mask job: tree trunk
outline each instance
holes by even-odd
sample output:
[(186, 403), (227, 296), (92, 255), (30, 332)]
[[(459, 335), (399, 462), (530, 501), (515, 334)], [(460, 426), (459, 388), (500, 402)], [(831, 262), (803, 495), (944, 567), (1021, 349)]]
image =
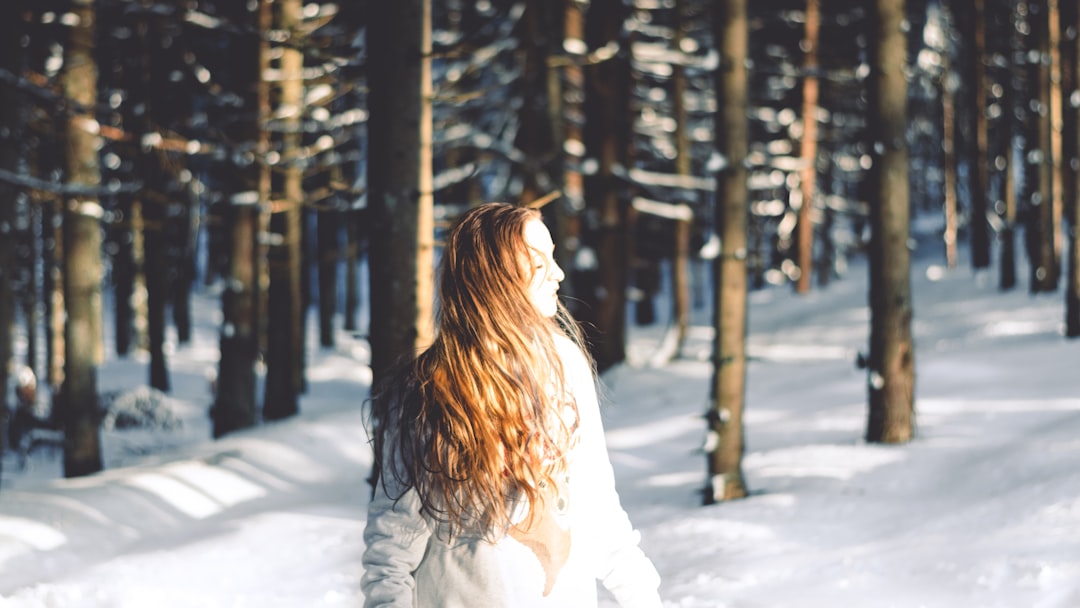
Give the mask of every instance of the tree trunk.
[(1080, 206), (1074, 201), (1070, 208), (1068, 226), (1069, 253), (1066, 298), (1066, 336), (1070, 338), (1080, 337), (1080, 241), (1078, 241), (1078, 231), (1080, 231)]
[[(1068, 257), (1066, 297), (1066, 336), (1070, 338), (1080, 337), (1080, 235), (1080, 173), (1074, 169), (1071, 173), (1072, 182), (1071, 197), (1066, 200), (1069, 259)], [(1067, 14), (1068, 18), (1063, 20), (1066, 30), (1072, 25), (1072, 39), (1066, 42), (1072, 45), (1070, 79), (1071, 86), (1067, 89), (1071, 95), (1075, 95), (1075, 89), (1080, 82), (1075, 72), (1077, 68), (1076, 61), (1080, 54), (1080, 36), (1076, 30), (1079, 10), (1073, 4), (1067, 13), (1063, 10), (1063, 17)], [(1080, 141), (1080, 119), (1078, 119), (1076, 106), (1070, 104), (1068, 112), (1069, 122), (1072, 128), (1065, 133), (1072, 133), (1073, 153), (1077, 151), (1076, 142)]]
[(432, 339), (434, 218), (432, 186), (431, 29), (431, 4), (423, 0), (404, 0), (383, 5), (383, 10), (373, 12), (368, 26), (369, 106), (369, 150), (380, 152), (368, 155), (368, 204), (372, 221), (370, 243), (370, 338), (374, 381), (378, 384), (399, 358), (411, 358)]
[(743, 415), (746, 387), (746, 341), (748, 304), (747, 281), (747, 252), (748, 196), (746, 159), (749, 144), (748, 113), (748, 27), (746, 0), (723, 0), (713, 5), (713, 35), (720, 43), (720, 60), (716, 78), (717, 107), (715, 144), (724, 164), (718, 175), (716, 229), (721, 241), (721, 253), (714, 261), (714, 367), (711, 408), (707, 414), (708, 426), (706, 504), (745, 497), (748, 492), (741, 466), (744, 449)]
[[(167, 259), (166, 205), (164, 177), (154, 150), (141, 149), (135, 162), (139, 175), (144, 181), (141, 197), (143, 246), (145, 255), (143, 268), (146, 290), (146, 326), (150, 360), (148, 385), (165, 393), (170, 390), (168, 367), (164, 350), (169, 266)], [(155, 55), (150, 42), (157, 32), (152, 32), (148, 17), (140, 16), (135, 25), (140, 52), (139, 73), (132, 101), (143, 105), (143, 110), (135, 120), (142, 139), (156, 132), (152, 114), (154, 107), (152, 79), (155, 67), (152, 59)]]
[[(585, 208), (584, 177), (581, 170), (585, 150), (583, 133), (585, 85), (584, 67), (579, 63), (587, 49), (584, 25), (585, 17), (583, 4), (578, 2), (565, 2), (562, 17), (562, 47), (571, 59), (561, 68), (562, 76), (560, 85), (558, 72), (549, 64), (548, 79), (549, 108), (552, 113), (553, 129), (562, 145), (561, 158), (564, 168), (561, 178), (563, 204), (556, 208), (552, 231), (555, 248), (555, 259), (571, 279), (576, 275), (581, 232), (580, 214)], [(578, 318), (582, 318), (583, 312), (572, 280), (566, 280), (560, 289), (560, 294), (570, 312)]]
[(346, 224), (345, 232), (346, 244), (345, 277), (344, 330), (353, 332), (357, 331), (357, 317), (360, 299), (360, 281), (358, 275), (360, 266), (359, 262), (361, 254), (361, 230), (360, 223), (367, 217), (359, 211), (347, 211), (344, 216)]
[(174, 271), (171, 275), (167, 290), (170, 297), (172, 316), (178, 344), (184, 345), (191, 343), (193, 327), (191, 297), (196, 271), (196, 244), (199, 227), (197, 195), (192, 192), (190, 185), (184, 185), (178, 194), (184, 198), (180, 201), (172, 203), (179, 212), (171, 222), (174, 229), (171, 240), (173, 246), (172, 263)]
[(1074, 95), (1078, 95), (1078, 54), (1077, 41), (1080, 37), (1080, 6), (1075, 2), (1063, 2), (1059, 1), (1060, 35), (1060, 87), (1062, 100), (1061, 137), (1062, 142), (1060, 163), (1062, 210), (1063, 218), (1069, 218), (1077, 199), (1077, 183), (1080, 161), (1077, 157), (1077, 106)]
[(820, 0), (807, 0), (805, 25), (804, 74), (802, 92), (802, 102), (803, 128), (800, 145), (800, 158), (801, 162), (800, 179), (801, 205), (798, 212), (798, 266), (800, 271), (796, 286), (797, 293), (806, 293), (810, 290), (814, 247), (813, 211), (816, 185), (817, 133), (817, 118), (819, 91), (818, 73), (819, 68), (818, 55), (820, 23)]
[(942, 102), (942, 114), (944, 178), (944, 232), (942, 236), (945, 252), (946, 268), (955, 268), (958, 264), (958, 219), (959, 213), (957, 139), (956, 94), (957, 86), (952, 67), (947, 57), (947, 53), (942, 53), (943, 73), (940, 91)]
[(152, 194), (158, 171), (153, 158), (143, 160), (142, 178), (147, 182), (147, 187), (144, 191), (144, 207), (145, 213), (143, 225), (145, 249), (145, 268), (148, 351), (150, 360), (149, 375), (149, 386), (167, 393), (170, 389), (168, 369), (164, 347), (165, 340), (167, 293), (167, 269), (165, 224), (166, 218), (163, 199)]
[[(691, 219), (674, 219), (674, 248), (672, 255), (672, 328), (675, 333), (671, 355), (676, 358), (682, 352), (690, 322), (690, 289), (689, 264)], [(681, 176), (691, 176), (691, 158), (688, 113), (686, 106), (687, 77), (684, 65), (676, 64), (672, 66), (673, 112), (675, 117), (676, 173)], [(684, 18), (685, 0), (675, 0), (673, 51), (681, 52), (686, 26)]]
[(1061, 238), (1063, 215), (1063, 134), (1062, 130), (1063, 108), (1061, 49), (1061, 31), (1059, 0), (1047, 0), (1047, 27), (1048, 35), (1046, 41), (1049, 54), (1047, 102), (1049, 110), (1049, 161), (1046, 165), (1050, 173), (1050, 208), (1042, 212), (1050, 215), (1043, 220), (1049, 243), (1048, 247), (1051, 261), (1052, 291), (1056, 291), (1061, 273), (1062, 243)]
[[(597, 171), (585, 178), (586, 221), (583, 232), (583, 242), (595, 253), (596, 265), (584, 275), (581, 292), (577, 294), (584, 304), (582, 319), (598, 370), (605, 370), (625, 359), (626, 333), (626, 295), (629, 253), (627, 221), (629, 210), (627, 195), (616, 172), (617, 167), (628, 167), (628, 139), (632, 126), (629, 118), (630, 76), (627, 58), (622, 54), (590, 66), (586, 70), (585, 147), (587, 155), (596, 161)], [(622, 38), (625, 16), (621, 0), (594, 0), (589, 6), (586, 21), (586, 39), (590, 49), (598, 49), (610, 44), (626, 44)]]
[(1031, 265), (1029, 290), (1033, 293), (1056, 291), (1059, 269), (1058, 239), (1055, 229), (1055, 219), (1053, 183), (1054, 170), (1052, 121), (1054, 112), (1052, 107), (1051, 84), (1052, 74), (1056, 68), (1055, 61), (1051, 56), (1052, 38), (1056, 39), (1050, 23), (1056, 11), (1051, 11), (1051, 0), (1032, 0), (1031, 33), (1040, 60), (1031, 67), (1033, 94), (1036, 110), (1032, 112), (1035, 125), (1031, 132), (1034, 137), (1034, 145), (1028, 148), (1035, 150), (1037, 183), (1031, 195), (1032, 208), (1028, 218), (1026, 234)]
[(913, 435), (914, 411), (914, 350), (911, 330), (912, 308), (910, 281), (908, 158), (905, 136), (907, 88), (904, 73), (907, 42), (903, 32), (904, 0), (877, 0), (873, 20), (869, 88), (869, 128), (873, 153), (870, 181), (872, 185), (870, 263), (870, 350), (868, 371), (869, 411), (866, 439), (871, 442), (897, 443), (909, 441)]
[[(298, 397), (302, 383), (300, 364), (303, 345), (301, 341), (301, 322), (303, 309), (300, 270), (302, 252), (301, 209), (303, 203), (302, 170), (294, 160), (299, 155), (303, 90), (303, 56), (298, 48), (291, 46), (281, 49), (279, 70), (282, 76), (277, 114), (282, 116), (281, 155), (285, 164), (277, 169), (281, 174), (281, 193), (275, 202), (270, 228), (275, 240), (270, 250), (269, 267), (270, 279), (268, 313), (266, 386), (263, 419), (278, 420), (295, 415), (299, 410)], [(290, 33), (290, 40), (297, 41), (296, 31), (300, 24), (302, 7), (299, 0), (282, 0), (276, 29)]]
[[(102, 305), (101, 296), (102, 272), (100, 225), (102, 209), (95, 196), (74, 196), (65, 200), (63, 223), (64, 247), (64, 299), (67, 318), (64, 331), (65, 351), (65, 366), (60, 409), (64, 432), (63, 470), (66, 477), (87, 475), (102, 470), (102, 461), (99, 431), (99, 412), (97, 376), (102, 340)], [(92, 0), (71, 3), (66, 9), (75, 17), (65, 49), (64, 66), (60, 79), (64, 95), (73, 102), (74, 110), (64, 128), (65, 156), (65, 175), (69, 184), (96, 188), (100, 182), (98, 160), (99, 138), (91, 126), (96, 123), (92, 108), (96, 105), (97, 72), (94, 56), (94, 5)]]
[(987, 150), (986, 84), (984, 63), (985, 39), (984, 0), (962, 0), (959, 4), (957, 13), (962, 29), (961, 34), (964, 50), (964, 60), (962, 70), (962, 78), (966, 85), (964, 90), (966, 94), (965, 133), (974, 134), (974, 148), (967, 146), (974, 154), (970, 159), (968, 175), (968, 189), (970, 197), (969, 225), (972, 266), (977, 269), (989, 267), (990, 261), (990, 229), (987, 220), (988, 167)]
[(329, 348), (335, 345), (334, 327), (334, 319), (337, 308), (338, 296), (338, 270), (341, 260), (341, 252), (340, 241), (342, 214), (338, 209), (320, 209), (317, 216), (318, 284), (320, 346)]
[(54, 398), (59, 399), (59, 390), (63, 383), (64, 375), (64, 304), (63, 259), (64, 253), (61, 203), (51, 197), (43, 201), (42, 233), (46, 242), (43, 254), (43, 289), (45, 293), (46, 339), (46, 379), (54, 394)]
[[(1010, 290), (1015, 288), (1017, 283), (1016, 240), (1015, 230), (1017, 219), (1017, 187), (1014, 175), (1017, 170), (1014, 163), (1014, 148), (1017, 143), (1016, 133), (1022, 131), (1022, 127), (1017, 118), (1013, 101), (1019, 96), (1015, 84), (1019, 80), (1016, 76), (1016, 69), (1012, 61), (1006, 61), (1007, 65), (1001, 99), (1001, 124), (1006, 133), (1004, 137), (1005, 143), (997, 168), (1003, 175), (1001, 206), (1000, 212), (1002, 223), (1000, 235), (999, 274), (999, 290)], [(1015, 25), (1015, 11), (1011, 10), (1006, 18), (1000, 18), (995, 21), (995, 33), (1007, 39), (1005, 46), (1005, 54), (1014, 55), (1018, 33)]]
[(130, 218), (132, 241), (133, 271), (134, 271), (132, 296), (133, 338), (135, 348), (144, 351), (149, 350), (149, 298), (147, 284), (147, 270), (145, 228), (145, 207), (140, 197), (136, 196), (133, 200), (130, 209)]
[(554, 42), (558, 41), (556, 14), (557, 4), (546, 0), (528, 0), (520, 30), (520, 46), (523, 50), (522, 105), (519, 111), (520, 125), (516, 137), (516, 147), (524, 153), (521, 204), (529, 204), (561, 189), (561, 156), (555, 145), (554, 126), (548, 104), (551, 98), (548, 89), (550, 82), (548, 64)]
[(45, 235), (41, 231), (41, 210), (38, 202), (34, 197), (30, 197), (30, 206), (29, 213), (30, 223), (27, 236), (27, 257), (30, 267), (28, 273), (29, 279), (27, 287), (22, 300), (23, 320), (26, 327), (25, 331), (27, 343), (24, 364), (32, 370), (36, 377), (42, 377), (39, 373), (38, 350), (38, 342), (41, 317), (39, 310), (39, 304), (42, 285), (38, 271), (38, 262), (41, 251), (42, 240), (37, 237)]
[[(231, 249), (229, 259), (229, 274), (222, 297), (223, 320), (220, 338), (220, 359), (215, 398), (211, 413), (215, 439), (236, 430), (253, 426), (255, 422), (255, 365), (258, 352), (258, 286), (256, 281), (259, 271), (257, 251), (259, 189), (263, 170), (255, 159), (248, 158), (225, 170), (227, 208), (223, 214), (231, 234)], [(234, 58), (236, 91), (242, 101), (236, 115), (228, 117), (226, 133), (231, 140), (251, 145), (259, 141), (262, 108), (260, 102), (263, 44), (257, 36), (243, 35), (229, 51)], [(227, 16), (233, 21), (263, 32), (268, 28), (266, 0), (261, 0), (252, 6), (230, 4)]]
[(132, 232), (131, 211), (133, 203), (130, 195), (124, 194), (118, 197), (116, 209), (122, 219), (119, 225), (112, 228), (115, 251), (111, 257), (111, 273), (114, 297), (114, 329), (115, 351), (118, 356), (124, 357), (129, 353), (134, 333), (134, 311), (132, 305), (132, 300), (134, 293), (135, 269)]
[[(0, 483), (2, 483), (3, 463), (2, 457), (6, 450), (7, 428), (9, 407), (7, 390), (13, 354), (13, 336), (15, 305), (14, 281), (16, 272), (16, 205), (17, 189), (6, 181), (0, 180), (0, 390), (0, 473)], [(5, 108), (0, 114), (0, 169), (14, 173), (18, 171), (20, 133), (23, 112), (21, 96), (14, 87), (4, 83), (0, 88), (0, 108)], [(21, 61), (22, 51), (19, 42), (22, 32), (22, 1), (9, 1), (0, 6), (0, 69), (10, 74), (19, 74), (22, 69)]]

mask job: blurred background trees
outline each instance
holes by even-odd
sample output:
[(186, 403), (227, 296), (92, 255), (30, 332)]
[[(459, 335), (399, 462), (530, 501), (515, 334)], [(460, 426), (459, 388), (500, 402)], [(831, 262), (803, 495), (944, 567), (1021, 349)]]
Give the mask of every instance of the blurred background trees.
[[(682, 357), (689, 328), (711, 326), (717, 375), (708, 409), (710, 481), (709, 500), (736, 497), (741, 436), (747, 290), (783, 287), (806, 294), (845, 277), (850, 259), (868, 255), (873, 282), (867, 356), (870, 440), (901, 441), (911, 436), (910, 415), (897, 432), (879, 429), (875, 394), (899, 382), (902, 409), (913, 415), (907, 255), (924, 239), (946, 267), (996, 268), (999, 287), (1052, 293), (1065, 284), (1065, 335), (1080, 336), (1080, 261), (1076, 250), (1078, 9), (1060, 0), (789, 0), (748, 4), (735, 0), (499, 0), (396, 3), (190, 0), (41, 0), (4, 3), (0, 58), (0, 348), (0, 384), (7, 386), (16, 367), (32, 370), (55, 407), (45, 423), (65, 430), (70, 475), (95, 471), (97, 401), (94, 377), (103, 357), (148, 353), (147, 385), (169, 390), (168, 341), (183, 347), (192, 337), (192, 290), (221, 296), (220, 357), (210, 409), (215, 436), (301, 411), (309, 313), (317, 317), (317, 345), (331, 347), (339, 330), (369, 337), (375, 374), (430, 336), (432, 274), (446, 226), (469, 205), (499, 199), (542, 207), (568, 275), (563, 298), (584, 327), (601, 371), (626, 360), (629, 324), (663, 326), (651, 365)], [(908, 357), (903, 380), (889, 377), (895, 356)]]

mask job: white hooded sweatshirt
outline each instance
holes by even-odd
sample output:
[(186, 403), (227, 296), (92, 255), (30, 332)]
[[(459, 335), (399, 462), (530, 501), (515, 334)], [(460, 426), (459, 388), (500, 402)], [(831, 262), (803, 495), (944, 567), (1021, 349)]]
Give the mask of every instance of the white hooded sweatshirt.
[(420, 502), (414, 490), (398, 487), (393, 475), (384, 476), (368, 509), (362, 583), (366, 608), (391, 607), (440, 608), (595, 608), (598, 604), (596, 580), (609, 589), (623, 608), (660, 608), (659, 574), (639, 546), (640, 538), (620, 504), (606, 447), (593, 375), (584, 355), (570, 340), (560, 336), (556, 342), (578, 410), (580, 439), (568, 453), (565, 484), (556, 502), (560, 511), (551, 518), (568, 532), (569, 552), (552, 560), (548, 547), (506, 534), (494, 543), (476, 538), (456, 538), (448, 543), (445, 534), (434, 534), (436, 524), (420, 515)]

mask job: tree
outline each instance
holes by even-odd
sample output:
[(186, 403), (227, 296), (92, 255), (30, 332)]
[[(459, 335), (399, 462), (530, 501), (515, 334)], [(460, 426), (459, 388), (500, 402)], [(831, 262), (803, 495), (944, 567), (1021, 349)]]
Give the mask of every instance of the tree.
[[(165, 342), (168, 275), (166, 232), (166, 199), (162, 194), (165, 190), (165, 177), (159, 165), (156, 149), (145, 147), (138, 152), (135, 161), (136, 170), (145, 185), (141, 192), (139, 203), (142, 215), (141, 227), (144, 257), (141, 272), (146, 288), (146, 332), (150, 359), (149, 386), (166, 393), (170, 390), (168, 367), (164, 347)], [(160, 33), (154, 25), (155, 16), (139, 15), (135, 23), (135, 36), (137, 40), (138, 58), (132, 93), (133, 101), (140, 104), (141, 111), (137, 113), (132, 125), (141, 141), (147, 141), (157, 133), (152, 116), (156, 108), (153, 91), (165, 84), (160, 70), (155, 70), (154, 58), (160, 54), (158, 49), (153, 48), (153, 41), (160, 40)]]
[(1029, 156), (1030, 174), (1035, 182), (1030, 191), (1030, 203), (1025, 232), (1031, 269), (1029, 287), (1032, 293), (1056, 291), (1060, 273), (1060, 196), (1054, 193), (1055, 164), (1059, 162), (1053, 155), (1057, 147), (1054, 125), (1055, 116), (1060, 109), (1060, 90), (1056, 102), (1052, 84), (1058, 71), (1056, 45), (1056, 0), (1034, 0), (1029, 3), (1031, 31), (1030, 36), (1038, 57), (1029, 66), (1029, 86), (1032, 124), (1029, 133), (1032, 140), (1028, 148), (1031, 152)]
[(712, 405), (707, 414), (708, 427), (706, 504), (745, 497), (747, 489), (741, 467), (744, 450), (743, 415), (746, 381), (747, 285), (747, 243), (748, 197), (746, 161), (749, 143), (747, 70), (748, 48), (748, 26), (746, 0), (723, 0), (713, 5), (714, 37), (719, 47), (720, 58), (716, 79), (717, 109), (715, 127), (716, 152), (723, 162), (717, 177), (717, 198), (716, 229), (721, 241), (721, 253), (714, 261), (714, 370), (712, 384)]
[[(689, 275), (691, 226), (694, 217), (691, 213), (674, 220), (674, 249), (672, 253), (672, 330), (675, 336), (672, 356), (676, 356), (683, 350), (690, 321), (690, 279)], [(672, 66), (672, 100), (675, 122), (676, 174), (687, 177), (692, 174), (692, 158), (690, 146), (689, 121), (687, 106), (687, 78), (685, 66), (679, 61)], [(673, 51), (681, 54), (687, 25), (684, 16), (686, 12), (686, 0), (674, 0), (674, 33), (672, 41)]]
[(943, 236), (946, 264), (947, 268), (954, 268), (958, 265), (959, 217), (960, 212), (959, 195), (959, 172), (958, 135), (962, 129), (958, 129), (957, 110), (957, 92), (960, 86), (960, 79), (948, 57), (949, 52), (946, 48), (942, 54), (943, 67), (940, 90), (942, 105), (942, 140), (945, 188), (943, 209), (944, 219), (944, 232)]
[(518, 32), (523, 56), (521, 82), (522, 89), (519, 126), (514, 144), (524, 154), (523, 179), (521, 203), (528, 204), (561, 189), (562, 156), (556, 142), (550, 102), (558, 90), (557, 84), (552, 82), (549, 60), (561, 37), (557, 19), (561, 17), (558, 4), (545, 0), (528, 0)]
[(990, 263), (990, 229), (987, 221), (988, 179), (986, 97), (986, 85), (984, 61), (985, 41), (985, 0), (960, 0), (956, 5), (955, 17), (959, 20), (963, 50), (961, 71), (966, 110), (962, 113), (964, 124), (963, 130), (969, 154), (967, 188), (970, 201), (969, 225), (971, 254), (971, 262), (974, 268), (987, 268)]
[(876, 0), (871, 30), (869, 89), (869, 130), (872, 152), (870, 218), (872, 234), (869, 254), (870, 312), (871, 318), (868, 373), (869, 413), (866, 437), (869, 442), (904, 443), (912, 437), (914, 412), (914, 348), (911, 331), (912, 305), (910, 285), (908, 158), (905, 136), (907, 87), (905, 77), (906, 40), (903, 32), (904, 0)]
[(257, 281), (258, 274), (257, 249), (259, 186), (262, 176), (261, 166), (256, 157), (255, 145), (259, 138), (261, 109), (260, 96), (262, 68), (262, 41), (254, 32), (268, 30), (269, 0), (261, 0), (253, 5), (226, 2), (219, 9), (233, 23), (247, 26), (230, 45), (230, 61), (225, 78), (237, 84), (235, 92), (240, 103), (236, 110), (222, 117), (222, 132), (236, 149), (232, 161), (236, 166), (222, 169), (221, 180), (225, 189), (224, 198), (226, 202), (225, 221), (230, 228), (231, 248), (227, 281), (222, 297), (223, 319), (220, 338), (220, 359), (214, 404), (211, 409), (214, 438), (255, 424), (255, 365), (258, 354)]
[(996, 204), (996, 209), (999, 213), (1001, 224), (999, 235), (999, 290), (1010, 290), (1016, 287), (1016, 253), (1017, 191), (1014, 175), (1016, 171), (1013, 154), (1019, 123), (1013, 101), (1018, 97), (1016, 70), (1013, 62), (1003, 59), (1016, 54), (1019, 48), (1018, 29), (1015, 25), (1015, 11), (1011, 6), (1009, 11), (991, 11), (987, 27), (992, 34), (986, 40), (996, 46), (995, 57), (1000, 56), (1005, 67), (999, 70), (1001, 82), (999, 100), (998, 143), (994, 163), (1001, 180), (1000, 197)]
[(370, 338), (374, 383), (378, 383), (399, 358), (415, 356), (417, 350), (430, 342), (432, 335), (434, 226), (432, 180), (431, 5), (427, 0), (404, 0), (387, 4), (371, 14), (367, 30), (369, 102), (368, 183), (367, 204), (372, 218), (369, 247), (371, 318)]
[(1045, 47), (1049, 61), (1045, 69), (1046, 82), (1041, 86), (1040, 95), (1045, 96), (1045, 103), (1048, 113), (1043, 122), (1046, 132), (1049, 136), (1048, 146), (1045, 150), (1043, 165), (1049, 173), (1049, 205), (1040, 206), (1040, 213), (1044, 242), (1041, 250), (1043, 259), (1048, 261), (1049, 274), (1053, 277), (1041, 286), (1040, 290), (1056, 291), (1061, 273), (1061, 231), (1063, 215), (1063, 144), (1062, 140), (1063, 106), (1061, 49), (1061, 29), (1059, 4), (1058, 0), (1046, 0), (1046, 28)]
[(316, 219), (317, 241), (318, 300), (319, 308), (319, 338), (321, 347), (333, 347), (335, 343), (333, 318), (337, 309), (338, 291), (337, 287), (338, 279), (337, 269), (343, 257), (341, 245), (342, 222), (346, 215), (337, 208), (330, 207), (318, 209)]
[[(1066, 336), (1070, 338), (1080, 337), (1080, 171), (1071, 171), (1073, 181), (1071, 190), (1072, 196), (1066, 202), (1069, 255), (1067, 269), (1066, 294)], [(1077, 151), (1076, 142), (1080, 141), (1080, 123), (1075, 106), (1070, 106), (1068, 113), (1071, 117), (1072, 130), (1065, 133), (1074, 143), (1072, 150)], [(1067, 42), (1073, 45), (1071, 55), (1074, 70), (1076, 69), (1075, 63), (1080, 54), (1080, 37), (1074, 29), (1072, 40)], [(1070, 19), (1064, 21), (1065, 25), (1076, 24), (1077, 11), (1075, 5), (1068, 14)], [(1073, 70), (1073, 84), (1077, 82), (1076, 74)]]
[(68, 196), (64, 202), (63, 221), (64, 253), (64, 275), (63, 288), (67, 319), (64, 327), (65, 359), (64, 379), (59, 403), (64, 432), (63, 475), (70, 477), (90, 474), (102, 470), (99, 424), (97, 374), (102, 345), (102, 313), (101, 206), (95, 195), (88, 194), (101, 183), (98, 162), (99, 137), (94, 113), (97, 89), (97, 68), (94, 57), (94, 4), (92, 0), (70, 2), (66, 10), (73, 16), (69, 39), (64, 50), (64, 67), (60, 77), (62, 92), (72, 103), (72, 111), (64, 125), (65, 173), (69, 185), (86, 187), (87, 194)]
[[(16, 240), (15, 231), (17, 189), (0, 175), (0, 455), (4, 454), (7, 435), (9, 364), (13, 355), (13, 333), (15, 305), (14, 283), (16, 270), (15, 257)], [(0, 114), (0, 172), (17, 173), (19, 153), (18, 143), (21, 139), (17, 134), (20, 128), (21, 112), (21, 100), (17, 90), (9, 81), (0, 82), (0, 108), (5, 108)], [(5, 2), (0, 9), (0, 70), (9, 74), (17, 74), (21, 72), (20, 25), (22, 21), (22, 2)], [(0, 479), (2, 479), (2, 462), (0, 462)]]
[[(279, 180), (269, 179), (263, 181), (268, 188), (267, 198), (273, 200), (270, 227), (276, 241), (271, 246), (268, 263), (270, 279), (268, 306), (266, 391), (263, 412), (264, 419), (275, 420), (295, 415), (299, 411), (298, 397), (302, 383), (301, 356), (302, 352), (301, 327), (304, 307), (301, 296), (301, 208), (303, 203), (302, 174), (300, 163), (300, 135), (303, 98), (303, 56), (299, 48), (302, 41), (298, 36), (302, 9), (299, 0), (284, 0), (279, 3), (279, 13), (275, 29), (289, 35), (289, 45), (281, 49), (278, 67), (280, 72), (279, 101), (274, 115), (281, 115), (279, 145), (283, 166), (271, 167), (273, 173), (278, 173)], [(280, 192), (273, 192), (273, 184), (280, 181)]]
[(618, 171), (629, 167), (628, 151), (631, 122), (629, 118), (630, 74), (624, 36), (625, 7), (621, 0), (594, 0), (589, 6), (586, 16), (586, 42), (591, 50), (622, 45), (622, 49), (605, 60), (586, 67), (585, 123), (584, 136), (587, 157), (596, 164), (596, 170), (585, 177), (585, 220), (582, 230), (582, 240), (595, 256), (595, 263), (591, 268), (578, 269), (581, 289), (574, 291), (584, 304), (581, 317), (598, 369), (604, 370), (624, 360), (626, 333), (626, 296), (629, 252), (627, 221), (629, 202)]
[(800, 158), (801, 162), (800, 181), (801, 205), (798, 212), (798, 264), (800, 271), (796, 284), (796, 292), (801, 293), (809, 292), (813, 265), (813, 243), (814, 239), (813, 216), (817, 167), (817, 120), (819, 91), (818, 74), (819, 67), (818, 52), (821, 13), (820, 0), (807, 0), (805, 26), (802, 101), (802, 133), (800, 147)]
[[(573, 275), (580, 243), (580, 213), (585, 207), (584, 177), (582, 171), (582, 160), (585, 152), (583, 126), (585, 87), (585, 69), (582, 63), (588, 49), (585, 40), (585, 8), (580, 2), (565, 2), (562, 18), (562, 46), (568, 58), (561, 70), (560, 86), (551, 88), (550, 102), (553, 125), (557, 140), (562, 142), (564, 169), (561, 180), (564, 202), (556, 209), (552, 232), (556, 247), (555, 256), (557, 263), (567, 271), (568, 278)], [(564, 282), (560, 292), (570, 311), (579, 318), (584, 313), (577, 304), (577, 296), (572, 279)]]

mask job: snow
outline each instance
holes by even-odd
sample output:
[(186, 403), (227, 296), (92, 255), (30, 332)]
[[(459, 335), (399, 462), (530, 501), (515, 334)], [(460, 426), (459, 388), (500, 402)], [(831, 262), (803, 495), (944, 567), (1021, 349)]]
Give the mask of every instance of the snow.
[[(723, 504), (702, 507), (704, 420), (710, 377), (708, 312), (699, 310), (680, 358), (663, 366), (655, 364), (665, 327), (631, 328), (630, 362), (604, 375), (608, 442), (622, 498), (664, 580), (662, 594), (668, 607), (1014, 607), (1061, 608), (1080, 606), (1080, 394), (1076, 372), (1080, 342), (1063, 338), (1064, 296), (998, 291), (995, 270), (943, 269), (938, 256), (924, 254), (913, 261), (916, 355), (917, 439), (899, 447), (864, 443), (867, 373), (854, 365), (868, 338), (865, 265), (853, 262), (848, 276), (802, 297), (775, 286), (751, 294), (744, 472), (752, 496)], [(216, 297), (198, 295), (199, 325), (193, 342), (169, 353), (174, 387), (166, 402), (184, 424), (175, 430), (116, 429), (103, 433), (107, 470), (89, 478), (61, 480), (58, 454), (36, 452), (21, 472), (11, 454), (6, 456), (0, 500), (0, 607), (358, 606), (369, 457), (361, 410), (370, 379), (364, 343), (342, 333), (336, 349), (311, 348), (308, 389), (300, 416), (211, 442), (205, 410), (209, 402), (206, 373), (216, 367)], [(146, 382), (146, 361), (109, 359), (100, 370), (102, 390), (129, 390)]]

